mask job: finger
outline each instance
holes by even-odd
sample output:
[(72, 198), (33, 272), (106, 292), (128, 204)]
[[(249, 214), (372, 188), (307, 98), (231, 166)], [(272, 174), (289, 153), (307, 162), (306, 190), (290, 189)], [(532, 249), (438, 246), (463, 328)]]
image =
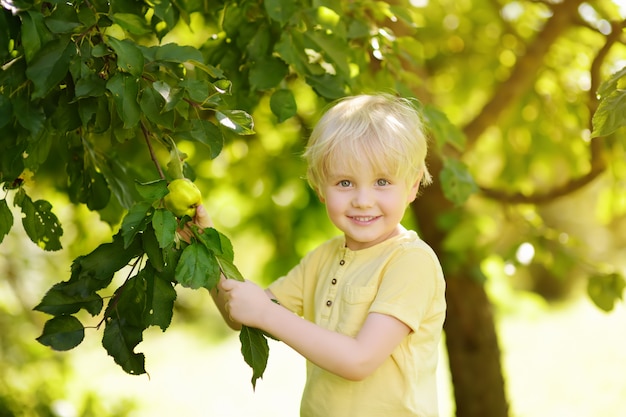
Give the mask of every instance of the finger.
[(213, 227), (213, 224), (205, 208), (202, 204), (201, 204), (196, 207), (195, 223), (201, 227), (203, 228), (212, 227)]
[(235, 280), (229, 279), (222, 279), (218, 284), (219, 288), (220, 288), (225, 291), (229, 291), (233, 289), (236, 285), (236, 284)]

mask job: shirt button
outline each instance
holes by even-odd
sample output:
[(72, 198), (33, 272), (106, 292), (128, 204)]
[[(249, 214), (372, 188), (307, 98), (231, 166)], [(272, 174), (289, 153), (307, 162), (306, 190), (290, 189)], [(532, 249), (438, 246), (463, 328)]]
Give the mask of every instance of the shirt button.
[(345, 260), (342, 259), (339, 263), (342, 267), (345, 263)]
[(337, 279), (335, 278), (334, 277), (331, 281), (331, 284), (335, 285), (337, 283)]
[(327, 300), (326, 304), (329, 308), (332, 304), (332, 301), (331, 300)]

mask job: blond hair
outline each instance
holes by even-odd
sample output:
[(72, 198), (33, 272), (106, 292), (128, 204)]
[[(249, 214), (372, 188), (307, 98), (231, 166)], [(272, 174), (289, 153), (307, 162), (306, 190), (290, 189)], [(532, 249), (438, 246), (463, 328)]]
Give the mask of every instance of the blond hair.
[(367, 163), (378, 171), (390, 174), (414, 183), (420, 176), (423, 186), (433, 181), (425, 163), (427, 151), (427, 140), (423, 130), (423, 125), (420, 115), (410, 100), (393, 96), (389, 94), (351, 96), (338, 101), (322, 116), (310, 136), (304, 156), (308, 166), (307, 178), (311, 186), (319, 192), (322, 185), (328, 177), (332, 166), (338, 163), (347, 164), (348, 167), (355, 167)]

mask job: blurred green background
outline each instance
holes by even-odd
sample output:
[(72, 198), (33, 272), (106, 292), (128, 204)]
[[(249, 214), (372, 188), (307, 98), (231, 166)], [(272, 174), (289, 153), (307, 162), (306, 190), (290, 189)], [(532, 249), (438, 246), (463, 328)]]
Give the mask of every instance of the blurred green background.
[[(217, 5), (187, 2), (189, 25), (180, 20), (162, 40), (197, 46), (212, 60), (217, 49), (225, 55), (219, 61), (233, 81), (233, 104), (252, 112), (256, 135), (228, 138), (216, 160), (205, 147), (183, 139), (180, 143), (217, 228), (232, 238), (236, 263), (245, 277), (264, 285), (281, 275), (312, 247), (336, 234), (321, 205), (306, 183), (301, 155), (306, 138), (335, 86), (324, 76), (295, 66), (270, 89), (251, 84), (255, 65), (246, 41), (250, 30), (262, 32), (271, 25), (271, 46), (279, 45), (281, 33), (333, 32), (338, 21), (349, 20), (358, 36), (308, 52), (309, 65), (319, 70), (344, 53), (352, 71), (346, 93), (381, 89), (417, 96), (424, 104), (440, 110), (456, 129), (433, 131), (431, 164), (437, 177), (406, 214), (405, 224), (431, 236), (440, 256), (451, 285), (470, 282), (486, 292), (487, 302), (474, 307), (494, 322), (498, 338), (505, 391), (511, 417), (621, 417), (626, 396), (626, 314), (621, 277), (626, 273), (626, 137), (623, 126), (600, 138), (591, 138), (599, 85), (626, 66), (626, 50), (623, 31), (626, 12), (623, 2), (605, 0), (587, 3), (570, 0), (559, 2), (464, 1), (358, 2), (297, 2), (302, 20), (286, 18), (278, 25), (256, 1), (217, 2), (261, 14), (261, 19), (237, 14), (239, 26), (221, 28), (215, 20)], [(109, 241), (118, 226), (103, 222), (99, 214), (68, 201), (66, 170), (54, 150), (36, 175), (26, 170), (20, 178), (29, 196), (50, 201), (64, 229), (61, 252), (43, 252), (25, 235), (10, 191), (4, 193), (16, 222), (0, 246), (0, 416), (214, 416), (219, 417), (296, 416), (304, 377), (304, 363), (294, 352), (272, 341), (268, 368), (254, 393), (250, 385), (250, 369), (242, 360), (238, 339), (222, 324), (206, 291), (179, 290), (172, 327), (165, 333), (151, 327), (137, 349), (145, 354), (149, 375), (127, 376), (99, 345), (103, 330), (88, 327), (85, 342), (69, 352), (54, 352), (36, 342), (47, 316), (32, 310), (52, 284), (68, 279), (72, 260)], [(441, 343), (440, 400), (442, 417), (455, 416), (454, 391), (446, 344)], [(155, 175), (143, 141), (117, 143), (121, 163)], [(270, 97), (276, 88), (289, 89), (297, 101), (297, 113), (280, 124), (271, 109)], [(474, 193), (461, 205), (439, 204), (441, 192), (464, 193), (464, 185)], [(455, 183), (444, 181), (442, 161), (460, 169)], [(616, 125), (625, 124), (621, 106), (615, 106)], [(480, 322), (470, 322), (470, 335), (481, 332)], [(159, 160), (167, 160), (167, 150), (157, 149)], [(85, 317), (84, 322), (96, 326), (100, 318)], [(461, 322), (466, 317), (453, 311), (450, 318)], [(122, 26), (112, 25), (111, 33), (124, 34)], [(461, 182), (466, 168), (474, 180)], [(5, 135), (0, 140), (3, 146), (14, 139)], [(482, 385), (479, 366), (474, 385)], [(287, 6), (288, 2), (272, 1), (265, 4)], [(137, 43), (155, 42), (137, 35)], [(285, 49), (264, 51), (272, 57)], [(463, 300), (472, 307), (470, 293)]]

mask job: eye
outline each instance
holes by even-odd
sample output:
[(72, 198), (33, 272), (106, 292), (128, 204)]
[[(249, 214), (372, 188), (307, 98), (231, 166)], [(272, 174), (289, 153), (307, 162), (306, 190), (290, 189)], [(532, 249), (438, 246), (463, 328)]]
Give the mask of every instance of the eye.
[(347, 187), (351, 186), (351, 182), (348, 180), (342, 180), (338, 182), (338, 185), (341, 187)]
[(390, 182), (388, 180), (384, 179), (381, 178), (376, 181), (376, 185), (379, 186), (385, 186), (390, 184)]

